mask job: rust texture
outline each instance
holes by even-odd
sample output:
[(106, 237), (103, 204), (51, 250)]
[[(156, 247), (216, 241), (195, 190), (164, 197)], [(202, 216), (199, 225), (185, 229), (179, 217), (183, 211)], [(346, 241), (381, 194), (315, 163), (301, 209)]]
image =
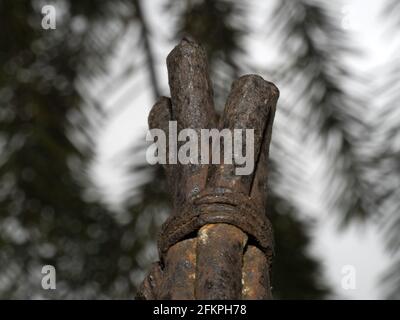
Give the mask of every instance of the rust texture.
[(157, 292), (157, 299), (166, 299), (183, 300), (194, 299), (196, 267), (196, 248), (197, 242), (195, 238), (181, 241), (170, 248), (166, 257), (163, 275), (160, 285), (159, 292)]
[(249, 245), (244, 255), (243, 261), (242, 276), (242, 299), (253, 300), (271, 299), (272, 297), (270, 289), (269, 270), (269, 265), (266, 257), (261, 250), (260, 250), (255, 246)]
[[(254, 129), (254, 170), (247, 175), (237, 175), (236, 170), (242, 166), (233, 160), (232, 164), (222, 162), (218, 165), (192, 164), (168, 164), (164, 166), (173, 202), (173, 212), (162, 227), (158, 242), (160, 262), (155, 264), (139, 290), (137, 297), (143, 299), (268, 299), (272, 297), (270, 289), (270, 272), (273, 254), (273, 240), (272, 227), (266, 213), (268, 162), (268, 156), (275, 110), (279, 92), (275, 85), (256, 75), (245, 75), (236, 80), (233, 84), (222, 115), (218, 117), (214, 109), (212, 85), (209, 76), (205, 51), (195, 41), (185, 38), (171, 52), (167, 58), (168, 74), (171, 98), (163, 97), (153, 106), (149, 116), (149, 127), (163, 129), (168, 136), (169, 121), (176, 121), (178, 131), (187, 128), (195, 129), (200, 139), (200, 129), (229, 129), (233, 135), (234, 129)], [(246, 152), (246, 140), (242, 136), (243, 152)], [(223, 144), (220, 151), (222, 161), (225, 146)], [(171, 154), (170, 149), (167, 149), (167, 160)]]
[[(213, 94), (211, 82), (209, 78), (208, 67), (205, 51), (196, 43), (191, 40), (184, 38), (180, 44), (173, 49), (167, 58), (167, 66), (172, 105), (171, 111), (173, 120), (177, 121), (178, 131), (188, 128), (195, 129), (200, 137), (200, 129), (211, 128), (215, 127), (216, 119), (213, 102)], [(181, 206), (199, 193), (204, 188), (207, 177), (207, 165), (185, 164), (187, 165), (178, 164), (174, 173), (177, 178), (175, 184), (175, 194), (174, 199), (175, 207)], [(200, 164), (200, 152), (198, 161)], [(179, 146), (185, 142), (180, 142)]]
[[(241, 77), (233, 83), (231, 91), (227, 100), (223, 116), (221, 120), (221, 127), (229, 129), (254, 129), (254, 157), (257, 161), (260, 155), (262, 143), (264, 139), (264, 134), (268, 124), (268, 118), (275, 106), (278, 96), (277, 88), (272, 83), (265, 81), (262, 77), (255, 75), (246, 75)], [(239, 166), (234, 163), (233, 165), (226, 164), (218, 168), (216, 173), (213, 178), (213, 186), (227, 188), (235, 192), (239, 192), (250, 195), (255, 172), (249, 175), (235, 175), (235, 169)], [(242, 143), (245, 148), (245, 138)]]
[(145, 300), (155, 300), (159, 298), (158, 293), (161, 282), (163, 278), (161, 267), (159, 263), (157, 262), (158, 263), (153, 263), (151, 270), (142, 283), (139, 289), (137, 294), (136, 299)]
[(195, 291), (197, 299), (241, 299), (242, 283), (241, 284), (242, 272), (243, 252), (247, 239), (246, 234), (238, 228), (227, 224), (220, 223), (218, 224), (209, 224), (202, 227), (198, 233), (197, 242), (198, 240), (197, 253), (196, 278)]

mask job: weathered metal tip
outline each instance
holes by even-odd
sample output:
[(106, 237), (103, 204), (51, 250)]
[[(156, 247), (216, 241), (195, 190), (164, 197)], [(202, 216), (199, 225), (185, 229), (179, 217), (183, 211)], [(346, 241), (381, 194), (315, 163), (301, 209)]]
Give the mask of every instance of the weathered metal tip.
[(252, 87), (253, 88), (258, 88), (265, 92), (267, 92), (271, 95), (277, 98), (279, 97), (279, 90), (274, 83), (271, 82), (266, 80), (262, 77), (258, 75), (254, 74), (247, 74), (240, 77), (232, 83), (232, 88), (239, 86), (248, 85)]
[(186, 36), (182, 38), (182, 40), (173, 49), (168, 55), (166, 61), (167, 59), (167, 65), (173, 61), (176, 57), (180, 57), (183, 55), (199, 55), (197, 54), (203, 55), (205, 60), (205, 53), (203, 47), (198, 43), (191, 37), (190, 36)]

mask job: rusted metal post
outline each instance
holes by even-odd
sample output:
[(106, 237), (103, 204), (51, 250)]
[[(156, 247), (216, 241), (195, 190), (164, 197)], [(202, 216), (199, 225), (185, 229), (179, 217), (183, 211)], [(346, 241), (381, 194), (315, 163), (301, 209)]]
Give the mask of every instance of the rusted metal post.
[(233, 129), (254, 129), (254, 145), (248, 146), (254, 149), (255, 168), (249, 175), (236, 175), (236, 169), (241, 167), (232, 156), (232, 162), (217, 164), (201, 164), (200, 154), (197, 164), (170, 164), (164, 165), (173, 200), (173, 212), (163, 225), (158, 243), (160, 258), (144, 281), (137, 295), (140, 299), (268, 299), (272, 297), (270, 289), (270, 273), (273, 251), (272, 229), (265, 210), (267, 194), (268, 155), (276, 104), (279, 92), (275, 85), (256, 75), (244, 75), (234, 82), (223, 113), (218, 122), (214, 107), (212, 87), (209, 77), (205, 51), (195, 42), (185, 38), (168, 56), (167, 61), (171, 99), (164, 97), (159, 100), (152, 109), (149, 118), (149, 128), (159, 128), (168, 133), (170, 121), (177, 121), (178, 131), (187, 128), (195, 129), (199, 134), (201, 129), (229, 129), (233, 133)]

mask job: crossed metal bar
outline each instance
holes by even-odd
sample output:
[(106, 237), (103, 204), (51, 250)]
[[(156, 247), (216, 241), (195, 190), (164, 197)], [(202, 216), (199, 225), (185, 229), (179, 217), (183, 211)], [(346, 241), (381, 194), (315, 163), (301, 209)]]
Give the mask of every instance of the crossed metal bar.
[(254, 154), (255, 164), (253, 172), (249, 175), (235, 175), (235, 169), (239, 166), (233, 157), (232, 165), (228, 163), (214, 164), (191, 164), (168, 164), (164, 165), (169, 187), (173, 201), (173, 212), (162, 227), (158, 243), (160, 261), (155, 263), (139, 289), (137, 298), (142, 299), (268, 299), (272, 297), (270, 287), (270, 274), (273, 252), (273, 238), (271, 225), (266, 215), (268, 158), (274, 115), (279, 92), (275, 85), (256, 75), (245, 75), (236, 80), (233, 84), (222, 115), (219, 119), (214, 108), (212, 87), (209, 76), (206, 55), (201, 46), (192, 40), (185, 38), (168, 54), (167, 61), (171, 98), (163, 97), (153, 106), (149, 116), (149, 127), (162, 129), (168, 133), (169, 121), (177, 121), (178, 130), (190, 128), (200, 132), (201, 129), (254, 129)]

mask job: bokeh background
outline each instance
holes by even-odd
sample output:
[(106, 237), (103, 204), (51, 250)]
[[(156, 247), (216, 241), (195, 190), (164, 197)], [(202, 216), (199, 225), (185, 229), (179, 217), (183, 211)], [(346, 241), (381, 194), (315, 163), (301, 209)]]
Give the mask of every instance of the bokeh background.
[[(400, 2), (393, 0), (306, 1), (158, 0), (51, 1), (33, 0), (18, 1), (0, 0), (0, 298), (92, 299), (132, 299), (151, 262), (157, 259), (156, 238), (160, 226), (169, 213), (170, 205), (162, 170), (146, 165), (144, 154), (148, 112), (158, 96), (169, 95), (165, 57), (185, 34), (190, 34), (206, 47), (218, 109), (222, 109), (232, 81), (242, 74), (256, 73), (275, 83), (281, 91), (270, 154), (272, 166), (268, 214), (273, 221), (277, 252), (273, 273), (273, 292), (276, 299), (377, 299), (400, 298), (400, 107)], [(42, 265), (54, 265), (57, 272), (57, 290), (42, 290)], [(56, 29), (43, 30), (41, 7), (51, 4), (56, 8)], [(356, 271), (356, 288), (345, 290), (343, 278), (349, 265)]]

